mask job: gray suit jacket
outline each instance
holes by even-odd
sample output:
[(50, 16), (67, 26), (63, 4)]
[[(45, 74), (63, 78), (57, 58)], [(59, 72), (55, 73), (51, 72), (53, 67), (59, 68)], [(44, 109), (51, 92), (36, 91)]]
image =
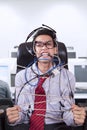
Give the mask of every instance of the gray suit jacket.
[(0, 98), (11, 98), (11, 93), (9, 87), (9, 85), (5, 82), (1, 80), (0, 81)]

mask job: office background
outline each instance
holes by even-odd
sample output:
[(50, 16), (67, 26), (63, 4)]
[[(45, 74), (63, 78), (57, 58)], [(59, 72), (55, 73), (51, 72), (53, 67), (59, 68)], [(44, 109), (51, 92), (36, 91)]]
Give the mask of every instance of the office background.
[(85, 0), (43, 0), (45, 1), (39, 0), (31, 0), (33, 1), (27, 0), (0, 0), (0, 58), (8, 58), (11, 50), (14, 46), (18, 46), (20, 43), (24, 42), (28, 34), (34, 29), (38, 27), (43, 23), (54, 28), (57, 32), (58, 39), (59, 41), (63, 41), (68, 47), (74, 47), (74, 48), (76, 51), (77, 57), (87, 57), (87, 11), (87, 1)]

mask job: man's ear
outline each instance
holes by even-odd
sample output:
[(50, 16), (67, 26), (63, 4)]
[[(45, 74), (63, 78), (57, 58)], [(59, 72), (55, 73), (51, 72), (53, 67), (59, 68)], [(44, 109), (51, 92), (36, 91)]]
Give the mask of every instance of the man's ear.
[(58, 47), (55, 47), (54, 53), (57, 55), (58, 55)]

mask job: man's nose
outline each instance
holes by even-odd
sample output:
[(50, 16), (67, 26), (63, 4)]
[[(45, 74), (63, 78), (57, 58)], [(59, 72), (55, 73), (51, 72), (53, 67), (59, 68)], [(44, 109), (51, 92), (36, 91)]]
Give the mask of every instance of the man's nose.
[(47, 44), (45, 43), (44, 43), (42, 48), (47, 48)]

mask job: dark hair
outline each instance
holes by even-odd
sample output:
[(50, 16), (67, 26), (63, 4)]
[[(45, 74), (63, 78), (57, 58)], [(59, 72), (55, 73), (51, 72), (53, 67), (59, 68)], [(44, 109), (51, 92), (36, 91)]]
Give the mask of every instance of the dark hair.
[(53, 40), (55, 47), (57, 44), (56, 40), (57, 41), (56, 33), (52, 30), (45, 28), (41, 28), (43, 29), (39, 29), (35, 34), (33, 37), (33, 44), (37, 36), (42, 35), (49, 35)]

